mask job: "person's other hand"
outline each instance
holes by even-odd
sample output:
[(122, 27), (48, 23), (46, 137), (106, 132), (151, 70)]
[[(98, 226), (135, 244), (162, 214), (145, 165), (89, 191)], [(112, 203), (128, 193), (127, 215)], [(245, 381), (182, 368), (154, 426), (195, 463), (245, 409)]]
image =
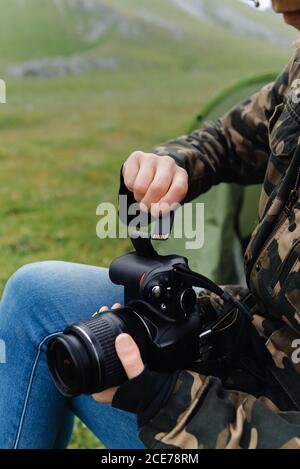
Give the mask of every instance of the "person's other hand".
[[(133, 379), (142, 373), (144, 369), (144, 365), (138, 347), (132, 338), (127, 334), (121, 334), (116, 338), (115, 345), (117, 354), (121, 362), (129, 380)], [(94, 399), (98, 402), (107, 404), (111, 404), (118, 387), (114, 387), (93, 395)], [(117, 309), (122, 307), (119, 303), (115, 303), (111, 309)], [(110, 309), (106, 306), (103, 306), (100, 310), (100, 312), (107, 311)]]
[(160, 212), (163, 214), (167, 213), (184, 199), (188, 191), (188, 174), (186, 170), (177, 165), (174, 159), (168, 156), (161, 156), (151, 153), (145, 153), (141, 151), (134, 151), (123, 165), (123, 176), (125, 185), (134, 195), (136, 201), (140, 203), (141, 209), (147, 212), (151, 211), (153, 216), (158, 216)]
[[(116, 338), (115, 343), (116, 351), (126, 373), (128, 378), (121, 386), (112, 388), (93, 395), (94, 399), (99, 403), (110, 404), (115, 408), (138, 415), (137, 416), (138, 427), (142, 427), (158, 413), (168, 400), (174, 388), (178, 378), (179, 371), (152, 371), (143, 363), (138, 346), (130, 335), (123, 333)], [(101, 311), (106, 311), (108, 307), (103, 307)], [(120, 306), (118, 303), (114, 308)]]

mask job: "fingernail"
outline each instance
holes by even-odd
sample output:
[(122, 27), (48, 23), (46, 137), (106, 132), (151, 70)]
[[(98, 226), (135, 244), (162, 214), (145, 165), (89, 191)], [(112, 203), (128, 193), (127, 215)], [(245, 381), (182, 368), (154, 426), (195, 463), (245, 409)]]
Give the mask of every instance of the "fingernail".
[(127, 350), (131, 346), (132, 342), (132, 341), (131, 337), (127, 334), (122, 334), (116, 338), (116, 346), (119, 352), (123, 352)]

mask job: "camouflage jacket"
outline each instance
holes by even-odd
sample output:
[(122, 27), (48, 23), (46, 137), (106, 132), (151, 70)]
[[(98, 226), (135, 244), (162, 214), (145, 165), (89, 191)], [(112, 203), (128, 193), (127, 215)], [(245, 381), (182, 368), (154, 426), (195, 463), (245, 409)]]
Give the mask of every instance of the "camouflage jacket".
[(278, 371), (281, 385), (260, 385), (254, 389), (246, 375), (238, 378), (238, 371), (225, 383), (213, 376), (206, 376), (190, 371), (181, 372), (171, 397), (165, 406), (139, 433), (147, 447), (162, 448), (300, 448), (300, 264), (299, 260), (300, 250), (300, 97), (300, 53), (298, 49), (294, 57), (275, 82), (264, 87), (261, 91), (232, 109), (224, 117), (213, 123), (208, 123), (193, 133), (168, 142), (155, 148), (157, 155), (171, 155), (189, 173), (189, 190), (186, 201), (191, 200), (220, 182), (235, 182), (245, 185), (257, 183), (263, 183), (259, 209), (258, 223), (245, 255), (245, 267), (248, 285), (258, 305), (258, 311), (254, 318), (254, 323)]

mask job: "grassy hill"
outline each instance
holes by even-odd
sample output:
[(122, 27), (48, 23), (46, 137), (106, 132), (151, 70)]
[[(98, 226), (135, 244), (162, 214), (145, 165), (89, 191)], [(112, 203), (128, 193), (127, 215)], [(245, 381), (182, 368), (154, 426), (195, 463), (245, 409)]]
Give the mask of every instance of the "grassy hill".
[(0, 35), (0, 66), (2, 70), (7, 65), (18, 61), (83, 53), (87, 56), (108, 56), (116, 58), (120, 63), (128, 68), (141, 67), (142, 65), (166, 67), (191, 66), (195, 63), (206, 70), (208, 66), (215, 68), (215, 54), (219, 55), (219, 60), (228, 60), (229, 53), (219, 54), (221, 45), (223, 51), (236, 47), (236, 35), (240, 36), (239, 41), (245, 56), (250, 52), (250, 58), (257, 54), (257, 62), (265, 55), (269, 56), (266, 65), (272, 64), (278, 50), (284, 48), (294, 34), (287, 28), (283, 29), (280, 19), (270, 12), (261, 13), (236, 0), (227, 0), (225, 6), (223, 0), (142, 0), (59, 0), (9, 0), (0, 0), (2, 24)]
[[(281, 24), (279, 18), (269, 12), (260, 13), (235, 0), (209, 0), (55, 0), (0, 0), (1, 16), (0, 45), (0, 76), (7, 80), (7, 105), (1, 106), (0, 123), (1, 142), (0, 151), (0, 263), (0, 285), (1, 289), (10, 274), (25, 263), (48, 259), (57, 259), (108, 266), (112, 259), (128, 248), (128, 243), (110, 240), (105, 243), (96, 238), (96, 207), (101, 201), (115, 201), (120, 163), (135, 149), (150, 150), (154, 144), (183, 133), (204, 104), (232, 81), (258, 73), (281, 69), (292, 53), (287, 46), (295, 34)], [(77, 432), (73, 446), (91, 446), (99, 444)], [(70, 60), (79, 63), (78, 69), (70, 67)], [(61, 59), (55, 67), (50, 60)], [(50, 68), (53, 78), (45, 78)], [(105, 58), (111, 62), (101, 62)]]

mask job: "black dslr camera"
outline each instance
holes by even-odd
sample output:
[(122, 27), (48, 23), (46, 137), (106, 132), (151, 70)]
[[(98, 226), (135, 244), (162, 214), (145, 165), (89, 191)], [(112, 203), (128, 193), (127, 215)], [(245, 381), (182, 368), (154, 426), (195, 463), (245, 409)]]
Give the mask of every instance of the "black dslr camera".
[[(136, 250), (115, 260), (111, 265), (109, 273), (112, 282), (125, 286), (125, 307), (114, 311), (97, 313), (90, 319), (72, 325), (49, 341), (47, 353), (48, 362), (55, 384), (62, 394), (68, 397), (99, 392), (113, 386), (117, 386), (126, 381), (126, 375), (115, 350), (114, 340), (121, 333), (129, 333), (139, 346), (143, 360), (152, 370), (161, 370), (192, 369), (195, 364), (207, 363), (220, 354), (218, 343), (222, 343), (222, 355), (226, 355), (233, 346), (232, 337), (226, 347), (224, 335), (222, 341), (220, 335), (233, 328), (241, 330), (240, 319), (248, 317), (249, 313), (245, 305), (237, 301), (208, 279), (190, 270), (186, 258), (175, 256), (161, 256), (154, 250), (150, 239), (131, 238)], [(200, 286), (208, 289), (221, 297), (228, 306), (222, 314), (198, 304), (194, 286)], [(236, 333), (235, 338), (240, 334)]]

